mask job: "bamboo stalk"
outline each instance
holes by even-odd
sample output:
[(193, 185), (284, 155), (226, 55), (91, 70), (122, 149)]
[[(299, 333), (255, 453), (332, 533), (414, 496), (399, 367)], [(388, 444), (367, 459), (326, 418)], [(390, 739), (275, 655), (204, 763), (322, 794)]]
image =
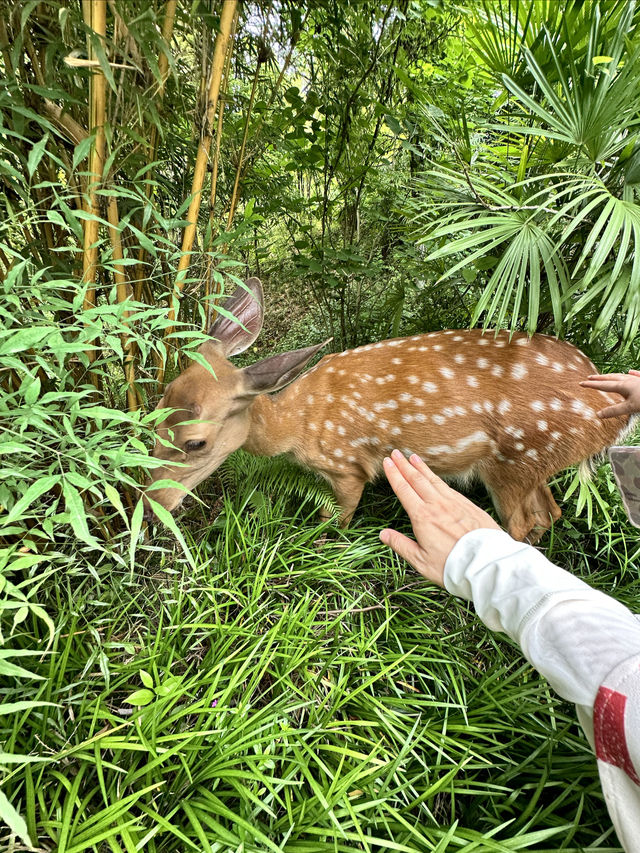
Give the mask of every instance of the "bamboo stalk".
[[(233, 41), (237, 24), (238, 14), (236, 11), (233, 23), (231, 37), (229, 41), (225, 60), (225, 64), (223, 73), (222, 96), (219, 100), (218, 117), (215, 139), (216, 140), (213, 163), (210, 198), (210, 225), (212, 226), (217, 193), (217, 186), (219, 167), (223, 119), (225, 104), (225, 97), (227, 93)], [(211, 226), (210, 231), (211, 236), (208, 249), (213, 241), (213, 231)]]
[[(83, 283), (87, 284), (82, 311), (86, 312), (96, 305), (96, 290), (95, 285), (98, 265), (99, 207), (97, 192), (103, 173), (105, 154), (105, 134), (104, 130), (106, 107), (106, 81), (101, 68), (97, 67), (91, 71), (89, 94), (90, 133), (95, 135), (89, 158), (89, 182), (85, 210), (95, 218), (83, 221), (84, 231), (83, 238)], [(106, 34), (106, 3), (102, 0), (83, 0), (83, 10), (86, 25), (105, 43)], [(92, 40), (88, 34), (89, 59), (96, 59)], [(95, 361), (95, 350), (87, 350), (89, 362)], [(97, 377), (92, 373), (92, 380), (97, 387)]]
[[(195, 165), (191, 193), (191, 200), (186, 217), (188, 224), (184, 231), (181, 249), (181, 255), (174, 287), (174, 298), (178, 297), (183, 288), (190, 261), (191, 252), (195, 239), (198, 216), (201, 204), (203, 189), (213, 134), (213, 126), (221, 85), (227, 49), (237, 5), (237, 0), (223, 0), (219, 31), (215, 43), (206, 109), (203, 117), (202, 128)], [(168, 312), (170, 323), (175, 320), (176, 314), (173, 299)], [(170, 325), (165, 331), (165, 337), (169, 337), (174, 329)], [(159, 382), (163, 377), (163, 370), (159, 370)]]
[[(117, 202), (115, 195), (110, 195), (107, 204), (107, 215), (114, 262), (114, 278), (116, 285), (117, 303), (122, 304), (132, 295), (132, 290), (125, 273)], [(125, 380), (127, 384), (127, 403), (129, 412), (137, 411), (141, 403), (135, 384), (135, 350), (134, 343), (125, 331), (121, 335), (122, 348), (124, 355), (124, 366)], [(125, 323), (131, 312), (125, 311), (123, 317)]]
[(250, 121), (256, 92), (260, 69), (262, 64), (259, 58), (258, 58), (248, 105), (245, 118), (242, 141), (238, 159), (234, 183), (228, 216), (226, 230), (230, 232), (238, 202), (240, 181), (246, 146)]
[[(176, 14), (177, 0), (167, 0), (163, 21), (161, 35), (166, 44), (170, 44), (172, 38)], [(139, 301), (142, 295), (142, 285), (144, 278), (144, 265), (147, 251), (141, 246), (138, 253), (138, 260), (136, 270), (136, 278), (134, 286), (134, 300)], [(158, 98), (160, 102), (163, 100), (169, 68), (168, 56), (164, 51), (160, 51), (158, 62), (161, 79), (158, 89)], [(158, 146), (158, 129), (154, 123), (151, 128), (148, 152), (148, 164), (155, 162)], [(152, 188), (150, 183), (151, 171), (148, 167), (144, 175), (145, 185), (145, 195), (148, 201), (151, 199)]]
[(207, 270), (205, 278), (205, 303), (206, 307), (205, 330), (209, 328), (211, 319), (211, 308), (209, 304), (209, 298), (212, 292), (213, 260), (211, 255), (214, 238), (214, 221), (217, 192), (220, 157), (222, 134), (223, 120), (232, 54), (232, 49), (238, 18), (238, 10), (234, 17), (231, 35), (228, 45), (218, 108), (218, 116), (215, 137), (209, 208), (209, 239), (207, 247), (208, 254), (207, 261)]

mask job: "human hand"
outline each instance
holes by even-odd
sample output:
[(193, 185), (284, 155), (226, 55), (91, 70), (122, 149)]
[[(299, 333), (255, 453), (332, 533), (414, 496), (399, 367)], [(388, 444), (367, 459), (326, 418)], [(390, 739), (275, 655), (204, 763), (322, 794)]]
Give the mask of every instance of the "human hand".
[(640, 371), (631, 369), (627, 374), (616, 373), (600, 375), (590, 375), (587, 379), (580, 382), (581, 386), (607, 392), (613, 392), (619, 394), (624, 398), (623, 402), (604, 408), (597, 413), (600, 418), (604, 419), (616, 416), (640, 412)]
[(380, 533), (380, 540), (412, 565), (422, 576), (444, 587), (444, 568), (446, 560), (457, 541), (466, 533), (476, 529), (502, 529), (490, 516), (462, 495), (448, 486), (414, 453), (408, 461), (400, 451), (394, 450), (390, 458), (385, 458), (383, 465), (385, 474), (395, 493), (406, 510), (411, 522), (416, 541), (392, 529), (383, 529)]

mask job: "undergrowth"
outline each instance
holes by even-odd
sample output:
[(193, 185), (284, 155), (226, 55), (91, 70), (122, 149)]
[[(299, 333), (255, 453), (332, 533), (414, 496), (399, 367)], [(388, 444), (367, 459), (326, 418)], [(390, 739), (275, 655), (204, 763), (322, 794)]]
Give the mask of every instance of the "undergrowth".
[[(507, 638), (486, 631), (469, 606), (426, 583), (378, 543), (382, 524), (408, 529), (408, 522), (391, 493), (381, 485), (368, 490), (352, 529), (341, 531), (314, 516), (327, 494), (310, 480), (303, 496), (286, 486), (288, 474), (269, 462), (235, 456), (220, 476), (227, 487), (180, 519), (192, 560), (187, 562), (182, 549), (155, 552), (157, 529), (152, 529), (134, 572), (103, 558), (92, 575), (59, 572), (42, 580), (37, 599), (55, 623), (55, 636), (47, 654), (48, 627), (32, 612), (15, 628), (11, 647), (25, 650), (32, 679), (18, 673), (2, 697), (13, 712), (0, 716), (4, 763), (11, 762), (3, 790), (25, 820), (27, 833), (38, 849), (60, 853), (158, 851), (406, 851), (619, 850), (599, 787), (595, 760), (569, 706), (557, 698)], [(611, 517), (595, 511), (592, 530), (576, 515), (575, 495), (564, 503), (565, 517), (543, 541), (551, 558), (638, 610), (637, 543), (603, 467), (598, 480)], [(554, 487), (566, 490), (572, 478), (568, 473)], [(481, 490), (471, 496), (488, 505)]]

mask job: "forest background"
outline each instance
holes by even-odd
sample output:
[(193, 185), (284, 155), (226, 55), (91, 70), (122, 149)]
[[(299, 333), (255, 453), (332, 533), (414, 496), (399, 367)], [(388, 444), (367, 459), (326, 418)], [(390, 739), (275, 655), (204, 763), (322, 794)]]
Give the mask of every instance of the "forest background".
[[(234, 454), (182, 516), (145, 530), (140, 500), (162, 383), (197, 356), (215, 303), (248, 274), (262, 277), (267, 297), (266, 326), (248, 359), (332, 338), (336, 350), (391, 336), (474, 325), (556, 333), (583, 348), (603, 371), (639, 366), (640, 280), (639, 11), (631, 0), (401, 0), (391, 3), (87, 0), (2, 2), (0, 6), (0, 197), (4, 211), (0, 228), (0, 521), (0, 835), (4, 848), (67, 851), (404, 851), (619, 850), (598, 785), (594, 758), (573, 717), (507, 640), (488, 634), (467, 605), (427, 586), (378, 544), (380, 526), (408, 526), (391, 493), (380, 485), (369, 490), (350, 530), (340, 532), (315, 514), (332, 499), (323, 483), (283, 462)], [(606, 464), (587, 485), (572, 470), (555, 478), (565, 515), (541, 544), (551, 558), (639, 611), (638, 538), (627, 521)]]

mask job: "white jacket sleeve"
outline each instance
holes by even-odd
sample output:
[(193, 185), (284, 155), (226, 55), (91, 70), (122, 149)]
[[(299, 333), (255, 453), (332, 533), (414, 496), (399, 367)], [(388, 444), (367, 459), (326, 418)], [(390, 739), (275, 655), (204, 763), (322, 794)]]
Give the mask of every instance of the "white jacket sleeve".
[(579, 720), (596, 754), (600, 778), (610, 816), (626, 853), (640, 853), (640, 621), (624, 606), (551, 563), (532, 547), (515, 541), (503, 531), (477, 530), (466, 535), (456, 543), (445, 564), (444, 582), (447, 590), (472, 601), (478, 615), (488, 627), (505, 632), (517, 642), (530, 662), (562, 697), (576, 703)]
[(489, 628), (505, 632), (520, 645), (525, 656), (563, 698), (592, 710), (597, 692), (605, 677), (622, 661), (640, 652), (640, 623), (626, 607), (603, 593), (596, 591), (575, 576), (551, 563), (533, 547), (514, 540), (505, 532), (496, 530), (477, 530), (467, 534), (458, 541), (446, 561), (444, 583), (449, 592), (472, 601), (479, 617)]

